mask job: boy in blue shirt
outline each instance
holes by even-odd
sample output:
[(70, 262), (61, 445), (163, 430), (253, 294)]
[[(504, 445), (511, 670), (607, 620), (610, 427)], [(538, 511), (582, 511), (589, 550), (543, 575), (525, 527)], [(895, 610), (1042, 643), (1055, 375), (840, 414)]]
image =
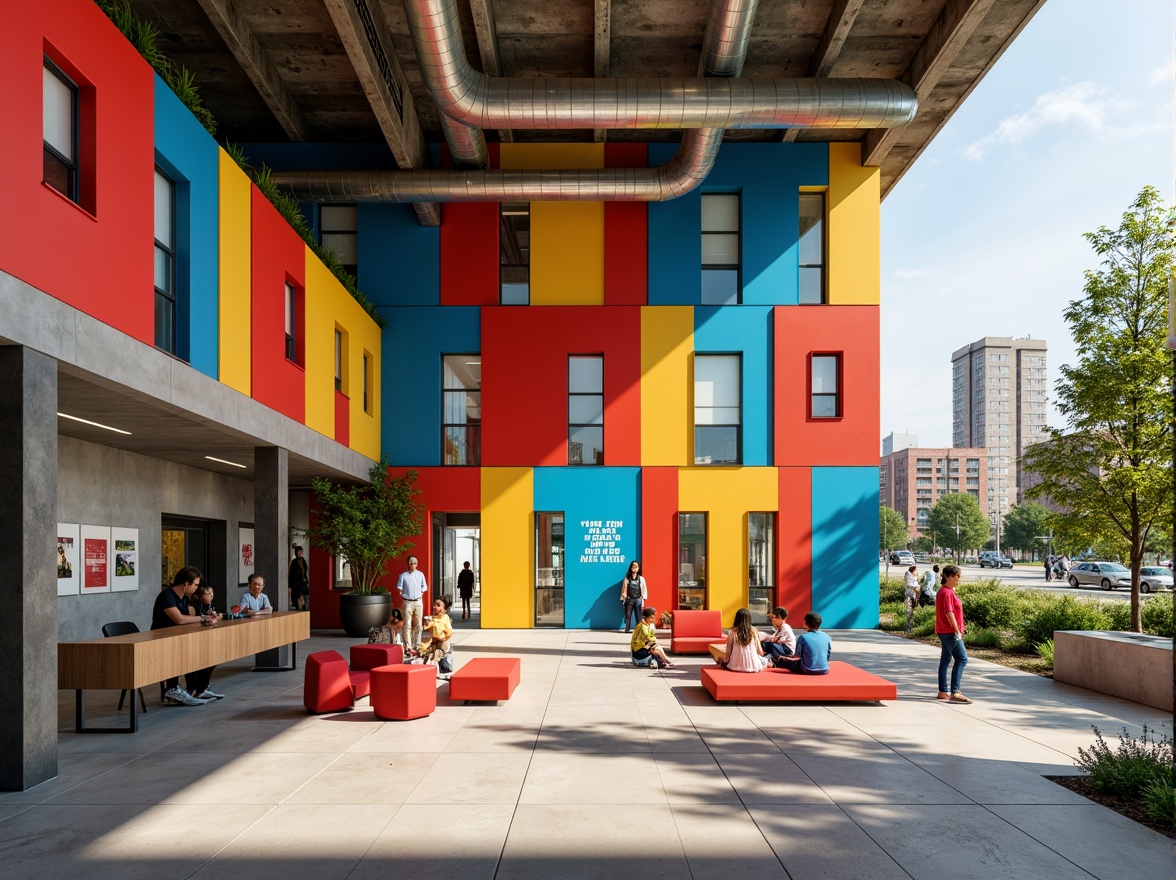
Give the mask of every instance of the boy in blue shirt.
[(811, 612), (805, 615), (804, 621), (806, 631), (797, 639), (795, 657), (774, 657), (773, 662), (776, 667), (793, 673), (817, 675), (829, 674), (828, 662), (831, 655), (831, 638), (819, 629), (822, 622), (821, 615)]

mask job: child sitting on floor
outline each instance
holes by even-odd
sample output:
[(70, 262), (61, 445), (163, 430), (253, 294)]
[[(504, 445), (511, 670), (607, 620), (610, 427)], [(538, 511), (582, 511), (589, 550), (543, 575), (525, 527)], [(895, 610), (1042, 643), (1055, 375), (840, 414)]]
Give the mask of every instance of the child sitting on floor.
[(631, 639), (632, 659), (635, 665), (645, 665), (649, 663), (655, 668), (675, 668), (673, 664), (667, 659), (663, 648), (658, 645), (654, 623), (656, 616), (656, 609), (652, 607), (645, 607), (642, 614), (642, 620), (634, 629)]
[[(425, 618), (420, 655), (423, 663), (436, 663), (440, 666), (444, 662), (447, 667), (449, 661), (445, 659), (450, 652), (450, 642), (453, 632), (451, 620), (447, 613), (452, 603), (448, 597), (438, 597), (432, 602), (432, 616)], [(447, 668), (442, 668), (441, 673), (452, 671)]]
[(754, 673), (760, 672), (767, 668), (768, 662), (756, 631), (752, 626), (750, 610), (742, 608), (736, 612), (733, 625), (728, 634), (726, 647), (721, 657), (716, 657), (716, 662), (730, 671)]

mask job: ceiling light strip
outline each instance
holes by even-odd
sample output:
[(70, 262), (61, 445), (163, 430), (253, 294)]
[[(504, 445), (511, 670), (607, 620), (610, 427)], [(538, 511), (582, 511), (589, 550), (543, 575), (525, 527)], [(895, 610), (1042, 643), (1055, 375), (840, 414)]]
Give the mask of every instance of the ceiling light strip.
[(246, 465), (241, 464), (207, 455), (203, 457), (208, 460), (242, 469), (247, 469)]
[(61, 412), (56, 412), (59, 417), (100, 428), (117, 433), (130, 436), (132, 432), (120, 429), (79, 417), (66, 414)]

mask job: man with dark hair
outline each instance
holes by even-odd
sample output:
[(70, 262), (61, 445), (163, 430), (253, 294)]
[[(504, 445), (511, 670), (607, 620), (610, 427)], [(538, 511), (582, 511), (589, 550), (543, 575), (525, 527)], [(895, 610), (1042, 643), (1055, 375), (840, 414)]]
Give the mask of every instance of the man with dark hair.
[(471, 562), (464, 562), (463, 570), (458, 575), (457, 582), (458, 590), (462, 603), (462, 618), (467, 619), (470, 617), (471, 609), (470, 603), (472, 598), (475, 578), (471, 568)]
[(290, 565), (288, 583), (291, 610), (308, 610), (310, 587), (309, 589), (308, 565), (304, 555), (304, 548), (300, 545), (293, 545), (295, 556)]
[(818, 613), (810, 612), (805, 615), (804, 621), (806, 632), (797, 639), (796, 658), (780, 657), (772, 659), (775, 666), (793, 673), (817, 675), (829, 674), (828, 662), (831, 655), (831, 641), (828, 635), (820, 631), (822, 619)]
[[(214, 611), (203, 617), (196, 615), (190, 600), (203, 578), (200, 570), (192, 566), (186, 566), (175, 573), (172, 586), (162, 590), (154, 603), (151, 630), (184, 625), (214, 625), (220, 616)], [(185, 705), (200, 705), (223, 696), (211, 693), (208, 689), (214, 666), (185, 675), (190, 689), (202, 694), (207, 693), (208, 697), (198, 697), (180, 687), (178, 676), (167, 679), (164, 700)]]

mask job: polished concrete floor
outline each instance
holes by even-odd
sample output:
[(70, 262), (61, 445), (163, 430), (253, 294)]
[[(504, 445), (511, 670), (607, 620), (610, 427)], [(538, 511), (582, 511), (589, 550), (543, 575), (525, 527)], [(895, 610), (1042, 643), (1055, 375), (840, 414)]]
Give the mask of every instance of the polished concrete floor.
[[(888, 704), (716, 705), (699, 684), (700, 657), (658, 674), (627, 663), (627, 637), (616, 632), (463, 630), (456, 635), (459, 664), (475, 656), (520, 655), (523, 682), (509, 703), (470, 706), (450, 701), (440, 681), (436, 714), (411, 722), (379, 722), (363, 701), (351, 712), (309, 718), (302, 707), (301, 673), (252, 673), (246, 660), (219, 668), (212, 684), (229, 698), (200, 707), (159, 706), (154, 688), (136, 735), (79, 735), (73, 732), (73, 692), (60, 694), (60, 776), (24, 793), (0, 793), (0, 872), (6, 880), (25, 878), (208, 878), (306, 880), (445, 877), (466, 878), (761, 878), (1125, 878), (1143, 880), (1173, 876), (1172, 841), (1040, 777), (1073, 772), (1077, 748), (1093, 742), (1092, 724), (1111, 737), (1122, 727), (1136, 734), (1144, 724), (1171, 734), (1171, 715), (973, 659), (963, 682), (973, 706), (948, 705), (935, 701), (936, 650), (877, 632), (833, 632), (835, 655), (898, 682), (899, 700)], [(113, 722), (117, 693), (90, 694), (90, 722)], [(350, 645), (342, 634), (316, 633), (302, 652)]]

